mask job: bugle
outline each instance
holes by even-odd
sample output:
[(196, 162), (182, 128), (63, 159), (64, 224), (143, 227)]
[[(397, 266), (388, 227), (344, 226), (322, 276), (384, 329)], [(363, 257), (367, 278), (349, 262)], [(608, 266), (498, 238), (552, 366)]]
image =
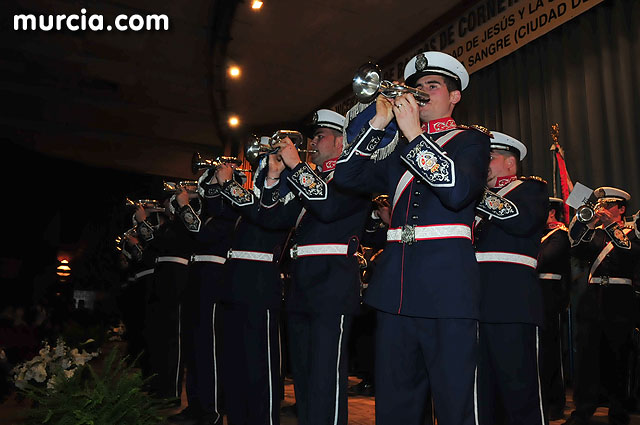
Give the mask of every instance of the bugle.
[(598, 209), (603, 208), (605, 203), (600, 201), (595, 203), (588, 201), (583, 205), (576, 209), (576, 220), (582, 223), (587, 223), (591, 222), (594, 218)]
[(195, 180), (185, 180), (177, 182), (163, 181), (163, 192), (169, 192), (176, 193), (183, 189), (187, 191), (188, 193), (193, 194), (198, 192), (198, 182)]
[(423, 106), (430, 101), (430, 94), (414, 88), (398, 83), (394, 83), (388, 80), (382, 80), (380, 68), (376, 65), (371, 63), (366, 63), (358, 69), (352, 81), (352, 89), (357, 100), (362, 103), (370, 103), (379, 93), (388, 98), (395, 98), (404, 94), (409, 93), (413, 95), (419, 105)]
[[(227, 164), (239, 166), (242, 165), (242, 160), (235, 157), (220, 156), (215, 159), (211, 158), (203, 158), (199, 152), (195, 152), (192, 157), (191, 168), (193, 174), (197, 174), (200, 170), (207, 169), (216, 168), (223, 164)], [(249, 169), (243, 169), (235, 168), (234, 170), (240, 173), (249, 173), (253, 171)]]
[(140, 206), (147, 212), (161, 212), (165, 210), (164, 206), (160, 202), (156, 200), (148, 199), (142, 199), (134, 201), (127, 197), (125, 200), (125, 207), (136, 207)]
[(288, 137), (300, 153), (317, 153), (317, 150), (302, 149), (302, 147), (306, 141), (305, 137), (300, 132), (292, 130), (279, 130), (270, 137), (264, 139), (267, 141), (263, 141), (258, 137), (253, 135), (252, 139), (245, 152), (245, 156), (250, 163), (255, 163), (261, 156), (273, 154), (278, 152), (280, 148), (275, 146), (279, 142)]

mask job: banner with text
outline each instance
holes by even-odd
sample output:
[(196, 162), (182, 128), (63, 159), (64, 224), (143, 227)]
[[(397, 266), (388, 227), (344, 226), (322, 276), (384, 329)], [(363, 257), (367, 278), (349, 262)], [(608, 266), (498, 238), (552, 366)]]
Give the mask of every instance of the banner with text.
[[(462, 62), (470, 74), (487, 66), (586, 11), (605, 0), (485, 0), (468, 9), (453, 22), (446, 25), (391, 64), (382, 69), (384, 79), (393, 80), (402, 80), (405, 64), (414, 56), (422, 51), (437, 50), (450, 54)], [(356, 101), (351, 97), (334, 106), (335, 111), (344, 114)]]

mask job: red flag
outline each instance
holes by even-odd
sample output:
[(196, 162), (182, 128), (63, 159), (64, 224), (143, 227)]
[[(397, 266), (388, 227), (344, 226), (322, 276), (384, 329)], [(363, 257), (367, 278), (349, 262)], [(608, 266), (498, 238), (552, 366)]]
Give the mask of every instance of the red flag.
[[(570, 193), (573, 189), (573, 184), (569, 176), (564, 158), (564, 154), (562, 149), (556, 141), (555, 146), (555, 153), (557, 161), (560, 178), (560, 184), (562, 196), (562, 200), (566, 201)], [(569, 207), (565, 202), (564, 206), (565, 216), (565, 223), (568, 224), (570, 215)]]

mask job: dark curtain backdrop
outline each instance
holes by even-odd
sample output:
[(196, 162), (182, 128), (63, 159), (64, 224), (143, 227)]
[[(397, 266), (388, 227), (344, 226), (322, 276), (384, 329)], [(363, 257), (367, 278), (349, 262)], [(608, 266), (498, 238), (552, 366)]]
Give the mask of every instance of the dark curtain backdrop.
[(552, 181), (551, 126), (557, 122), (560, 128), (559, 142), (564, 149), (569, 173), (574, 183), (578, 181), (594, 189), (600, 186), (615, 186), (628, 191), (632, 196), (628, 213), (633, 215), (640, 206), (640, 173), (638, 169), (640, 157), (640, 28), (640, 0), (608, 0), (488, 67), (472, 74), (470, 84), (463, 94), (463, 101), (454, 113), (458, 123), (479, 124), (517, 137), (527, 145), (529, 152), (523, 163), (523, 175), (540, 175), (549, 182), (549, 190), (552, 195)]

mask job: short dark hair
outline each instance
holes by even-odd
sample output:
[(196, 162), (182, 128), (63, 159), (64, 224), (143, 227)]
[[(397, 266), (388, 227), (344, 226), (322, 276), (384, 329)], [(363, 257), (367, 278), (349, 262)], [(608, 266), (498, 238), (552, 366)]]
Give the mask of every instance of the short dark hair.
[(519, 153), (513, 151), (500, 149), (495, 149), (491, 151), (497, 153), (506, 157), (512, 157), (515, 159), (516, 169), (516, 175), (520, 175), (522, 171), (521, 168), (521, 164), (519, 158)]
[(626, 214), (627, 205), (627, 201), (622, 199), (618, 199), (620, 200), (613, 200), (605, 203), (612, 204), (614, 204), (618, 206), (618, 208), (625, 207), (625, 212)]
[(456, 90), (461, 91), (460, 82), (457, 80), (449, 76), (445, 76), (443, 75), (444, 82), (449, 92), (456, 91)]
[(460, 81), (450, 76), (441, 74), (437, 72), (423, 72), (419, 74), (411, 76), (405, 81), (405, 84), (411, 87), (416, 88), (418, 79), (419, 79), (426, 75), (433, 75), (442, 76), (444, 83), (447, 88), (448, 92), (456, 91), (461, 91), (461, 85)]
[(554, 210), (555, 212), (555, 217), (557, 221), (563, 222), (564, 220), (564, 204), (560, 204), (555, 202), (550, 202), (549, 205), (549, 210)]
[(332, 128), (326, 127), (316, 126), (318, 127), (313, 127), (313, 128), (309, 136), (312, 140), (318, 130), (322, 128), (322, 129), (326, 129), (330, 131), (337, 139), (337, 137), (341, 137), (343, 136), (343, 132), (336, 130)]

